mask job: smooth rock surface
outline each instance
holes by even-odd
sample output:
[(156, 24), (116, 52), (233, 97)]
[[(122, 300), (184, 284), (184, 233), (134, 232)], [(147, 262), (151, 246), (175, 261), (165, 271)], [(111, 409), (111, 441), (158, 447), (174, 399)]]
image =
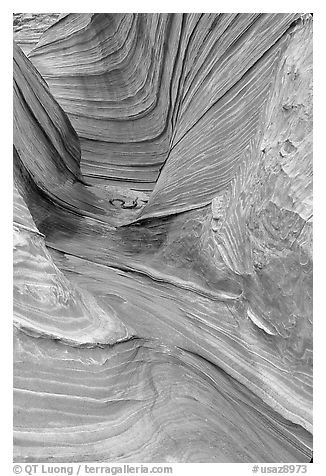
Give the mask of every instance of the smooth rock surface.
[(308, 14), (68, 14), (45, 32), (27, 58), (17, 46), (14, 50), (14, 150), (16, 247), (14, 254), (16, 296), (15, 301), (15, 461), (252, 462), (309, 462), (312, 448), (312, 20)]

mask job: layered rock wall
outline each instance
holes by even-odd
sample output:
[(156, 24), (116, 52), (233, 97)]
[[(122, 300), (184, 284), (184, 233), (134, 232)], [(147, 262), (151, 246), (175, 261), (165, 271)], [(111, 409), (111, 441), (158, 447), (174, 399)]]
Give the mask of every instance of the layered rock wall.
[(79, 461), (272, 462), (308, 461), (312, 446), (312, 17), (298, 14), (69, 14), (47, 29), (27, 59), (17, 46), (14, 50), (14, 148), (16, 225), (15, 330), (16, 355), (15, 458), (22, 461)]

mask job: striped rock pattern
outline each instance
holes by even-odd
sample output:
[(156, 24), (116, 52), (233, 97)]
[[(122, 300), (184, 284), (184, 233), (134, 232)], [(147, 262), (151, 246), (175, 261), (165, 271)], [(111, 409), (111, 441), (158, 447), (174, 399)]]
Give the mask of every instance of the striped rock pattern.
[(76, 346), (82, 345), (91, 347), (97, 344), (112, 344), (129, 338), (133, 335), (118, 318), (113, 310), (106, 305), (104, 310), (92, 295), (73, 286), (70, 282), (55, 265), (45, 245), (44, 236), (37, 229), (23, 199), (15, 186), (14, 193), (14, 325), (26, 334), (38, 337), (44, 336)]
[(45, 14), (21, 13), (13, 13), (14, 39), (26, 55), (31, 51), (38, 41), (45, 30), (58, 20), (62, 16), (66, 14), (49, 13)]
[(71, 209), (76, 213), (101, 213), (100, 209), (92, 204), (94, 195), (86, 189), (80, 170), (80, 149), (79, 140), (66, 115), (59, 105), (53, 98), (46, 83), (18, 46), (14, 42), (14, 106), (13, 110), (14, 122), (14, 164), (39, 192), (43, 196), (47, 196), (52, 202)]
[[(162, 206), (171, 213), (188, 205), (182, 198), (192, 186), (192, 205), (207, 202), (214, 191), (229, 182), (240, 155), (258, 126), (262, 109), (267, 96), (277, 59), (287, 39), (282, 37), (297, 15), (238, 14), (189, 14), (185, 15), (151, 14), (74, 14), (65, 17), (46, 32), (29, 56), (49, 84), (51, 91), (69, 116), (81, 140), (83, 172), (87, 177), (125, 184), (135, 188), (152, 190), (163, 164), (167, 163), (154, 190), (155, 210), (147, 211), (146, 216), (158, 215)], [(180, 187), (178, 169), (181, 173), (183, 185)]]
[(28, 58), (15, 47), (14, 92), (15, 253), (15, 457), (16, 461), (251, 462), (309, 462), (312, 446), (312, 17), (290, 14), (69, 14), (48, 29)]
[(252, 397), (248, 391), (212, 365), (192, 354), (152, 341), (137, 339), (111, 347), (84, 349), (63, 346), (51, 340), (35, 340), (19, 334), (15, 337), (16, 356), (15, 375), (15, 420), (21, 423), (15, 432), (16, 458), (21, 461), (78, 461), (205, 462), (296, 461), (304, 461), (307, 456), (307, 436), (302, 428), (298, 428), (267, 408), (262, 410), (260, 401)]

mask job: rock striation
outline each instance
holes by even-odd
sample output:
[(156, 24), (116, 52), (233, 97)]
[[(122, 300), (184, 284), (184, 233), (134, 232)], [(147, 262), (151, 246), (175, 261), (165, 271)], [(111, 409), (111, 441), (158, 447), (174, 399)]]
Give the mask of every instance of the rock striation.
[(65, 16), (65, 14), (49, 13), (42, 14), (42, 13), (35, 14), (31, 13), (13, 13), (14, 37), (14, 41), (18, 44), (25, 54), (27, 54), (34, 48), (44, 31), (57, 21), (61, 17)]
[(14, 252), (15, 392), (15, 457), (16, 461), (263, 462), (309, 462), (312, 449), (312, 16), (296, 14), (68, 14), (45, 31), (27, 58), (18, 46), (14, 45), (14, 162), (15, 248)]
[[(239, 158), (259, 124), (259, 117), (269, 89), (275, 63), (287, 38), (284, 34), (298, 15), (269, 14), (190, 14), (186, 15), (152, 14), (76, 14), (67, 16), (46, 32), (29, 56), (47, 81), (53, 94), (68, 114), (81, 140), (84, 174), (93, 179), (130, 184), (131, 187), (152, 190), (164, 163), (168, 159), (154, 192), (152, 202), (163, 187), (169, 197), (166, 207), (174, 200), (174, 212), (186, 207), (182, 200), (187, 190), (177, 187), (178, 170), (182, 171), (183, 183), (191, 187), (195, 182), (202, 190), (201, 194), (192, 189), (192, 205), (207, 203), (209, 188), (214, 193), (218, 184), (222, 188), (231, 178)], [(167, 184), (167, 177), (175, 183)], [(200, 186), (205, 177), (205, 188)], [(212, 184), (207, 182), (210, 173)], [(167, 200), (166, 195), (159, 202)]]

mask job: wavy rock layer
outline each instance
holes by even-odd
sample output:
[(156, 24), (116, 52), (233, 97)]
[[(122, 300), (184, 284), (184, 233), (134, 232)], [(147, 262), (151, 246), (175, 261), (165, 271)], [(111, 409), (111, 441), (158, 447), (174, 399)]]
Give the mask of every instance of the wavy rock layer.
[(45, 245), (44, 236), (38, 231), (26, 206), (16, 187), (14, 187), (14, 325), (26, 333), (35, 336), (46, 336), (73, 345), (111, 344), (131, 337), (126, 328), (116, 316), (113, 309), (110, 313), (107, 306), (103, 309), (92, 295), (73, 286), (55, 265)]
[(29, 56), (47, 81), (53, 94), (68, 114), (81, 140), (84, 173), (87, 177), (128, 184), (135, 188), (152, 190), (163, 164), (169, 159), (152, 196), (162, 204), (168, 198), (167, 209), (172, 201), (175, 209), (184, 208), (182, 199), (192, 188), (192, 202), (198, 204), (207, 203), (215, 191), (229, 182), (242, 152), (260, 123), (261, 110), (266, 99), (277, 58), (287, 38), (279, 39), (298, 15), (236, 14), (174, 14), (76, 14), (67, 16), (44, 34)]
[(66, 14), (50, 13), (43, 14), (13, 13), (14, 35), (14, 39), (26, 55), (34, 48), (44, 31), (57, 21), (60, 17)]
[(75, 461), (205, 462), (296, 461), (305, 461), (304, 450), (307, 443), (306, 433), (267, 408), (262, 412), (261, 402), (253, 397), (242, 387), (212, 365), (194, 355), (156, 342), (138, 339), (110, 348), (82, 350), (63, 346), (52, 341), (29, 339), (20, 334), (15, 340), (17, 361), (15, 369), (15, 418), (21, 422), (15, 433), (17, 459), (27, 461)]
[[(14, 146), (16, 226), (15, 273), (16, 296), (15, 333), (15, 458), (20, 461), (69, 461), (278, 462), (309, 461), (312, 447), (312, 221), (312, 18), (293, 14), (185, 14), (70, 14), (48, 29), (30, 55), (34, 67), (17, 47), (15, 51), (14, 88)], [(153, 190), (150, 195), (133, 189)], [(45, 76), (47, 85), (34, 66)]]

